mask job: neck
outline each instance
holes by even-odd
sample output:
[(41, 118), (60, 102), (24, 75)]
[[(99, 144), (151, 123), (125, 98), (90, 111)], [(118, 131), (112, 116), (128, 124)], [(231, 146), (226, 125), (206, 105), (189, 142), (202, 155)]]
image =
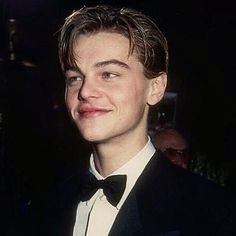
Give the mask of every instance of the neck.
[[(94, 145), (93, 150), (95, 165), (98, 172), (104, 177), (112, 173), (116, 170), (122, 166), (127, 162), (133, 157), (144, 147), (148, 139), (146, 134), (146, 136), (142, 135), (144, 136), (137, 136), (133, 138), (128, 141), (125, 138), (121, 138), (121, 140), (115, 140), (104, 142), (97, 144)], [(144, 138), (139, 138), (142, 137)]]

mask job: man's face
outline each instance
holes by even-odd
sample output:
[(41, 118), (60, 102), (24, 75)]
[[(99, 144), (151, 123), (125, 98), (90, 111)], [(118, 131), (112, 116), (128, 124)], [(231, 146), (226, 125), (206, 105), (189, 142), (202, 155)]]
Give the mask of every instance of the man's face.
[(65, 97), (66, 103), (71, 116), (78, 128), (84, 138), (89, 141), (98, 143), (116, 140), (130, 140), (126, 138), (141, 137), (146, 135), (146, 131), (148, 108), (148, 101), (151, 90), (151, 80), (147, 79), (143, 74), (143, 66), (137, 59), (135, 54), (128, 56), (129, 48), (129, 40), (123, 36), (116, 33), (101, 32), (91, 35), (80, 35), (77, 40), (74, 48), (74, 52), (76, 56), (76, 63), (78, 68), (67, 70), (66, 75), (67, 83)]

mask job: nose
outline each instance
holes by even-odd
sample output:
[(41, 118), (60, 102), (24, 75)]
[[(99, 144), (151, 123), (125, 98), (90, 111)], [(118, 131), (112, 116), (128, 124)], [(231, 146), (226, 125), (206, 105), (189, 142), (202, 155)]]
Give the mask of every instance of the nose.
[(100, 96), (99, 87), (97, 83), (96, 84), (94, 80), (87, 78), (86, 77), (83, 81), (82, 85), (79, 90), (78, 95), (78, 99), (81, 100), (87, 100), (92, 98), (96, 98)]

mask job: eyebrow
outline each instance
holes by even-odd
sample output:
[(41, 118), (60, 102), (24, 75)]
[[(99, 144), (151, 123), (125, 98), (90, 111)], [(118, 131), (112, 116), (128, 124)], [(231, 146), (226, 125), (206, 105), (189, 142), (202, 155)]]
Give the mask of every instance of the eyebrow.
[(113, 65), (117, 65), (124, 68), (129, 69), (130, 69), (130, 66), (123, 62), (116, 59), (110, 59), (112, 60), (100, 61), (102, 62), (95, 63), (95, 64), (94, 66), (98, 68), (99, 67), (104, 67), (111, 64)]
[[(110, 60), (109, 60), (98, 62), (94, 64), (94, 67), (98, 68), (107, 66), (108, 65), (117, 65), (124, 68), (129, 69), (131, 69), (130, 66), (123, 62), (116, 59), (112, 59)], [(71, 71), (76, 73), (80, 73), (82, 76), (83, 74), (79, 67), (75, 66), (70, 66), (66, 69), (65, 74), (66, 76), (68, 72)]]

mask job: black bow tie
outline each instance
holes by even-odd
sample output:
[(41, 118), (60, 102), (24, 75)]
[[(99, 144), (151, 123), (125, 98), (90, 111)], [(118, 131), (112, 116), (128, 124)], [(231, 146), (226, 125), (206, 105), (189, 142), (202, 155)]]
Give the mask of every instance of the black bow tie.
[(126, 186), (126, 182), (127, 176), (125, 175), (118, 175), (110, 176), (103, 180), (97, 180), (95, 176), (93, 174), (89, 174), (83, 186), (82, 185), (81, 195), (81, 199), (82, 201), (86, 201), (90, 199), (96, 192), (99, 189), (103, 189), (104, 194), (106, 197), (109, 203), (113, 205), (113, 206), (117, 206), (124, 192)]

